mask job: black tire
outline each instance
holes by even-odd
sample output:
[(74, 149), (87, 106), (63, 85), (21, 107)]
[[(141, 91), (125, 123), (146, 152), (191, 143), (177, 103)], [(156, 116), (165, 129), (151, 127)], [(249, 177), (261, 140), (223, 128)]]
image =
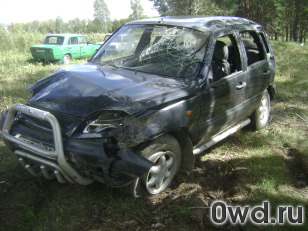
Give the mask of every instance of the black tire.
[(165, 190), (170, 184), (172, 180), (176, 174), (179, 170), (181, 162), (181, 150), (180, 145), (176, 139), (170, 135), (166, 134), (158, 138), (153, 141), (145, 147), (141, 148), (138, 152), (142, 156), (146, 158), (155, 163), (155, 165), (146, 173), (141, 177), (137, 179), (131, 184), (125, 188), (126, 192), (136, 198), (148, 195), (158, 194)]
[(69, 64), (71, 60), (71, 56), (69, 54), (65, 54), (62, 59), (62, 63), (65, 64)]
[(255, 130), (258, 130), (263, 128), (266, 127), (269, 122), (270, 118), (270, 96), (267, 90), (265, 90), (263, 95), (260, 101), (258, 106), (254, 111), (250, 117), (251, 121), (250, 127)]

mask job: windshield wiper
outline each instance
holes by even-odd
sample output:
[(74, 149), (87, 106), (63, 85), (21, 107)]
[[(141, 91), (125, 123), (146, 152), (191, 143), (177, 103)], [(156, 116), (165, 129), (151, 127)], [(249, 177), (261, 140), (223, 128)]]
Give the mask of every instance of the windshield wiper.
[(103, 67), (104, 66), (109, 66), (115, 68), (116, 69), (120, 68), (118, 66), (105, 62), (101, 63), (98, 64)]

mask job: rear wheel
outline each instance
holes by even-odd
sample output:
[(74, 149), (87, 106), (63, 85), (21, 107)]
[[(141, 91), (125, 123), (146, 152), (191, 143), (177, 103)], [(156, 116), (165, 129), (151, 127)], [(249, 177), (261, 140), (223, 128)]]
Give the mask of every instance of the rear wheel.
[(62, 63), (65, 64), (69, 64), (71, 60), (71, 59), (70, 55), (66, 54), (63, 56)]
[(144, 176), (140, 177), (127, 187), (127, 192), (135, 197), (140, 197), (144, 195), (154, 194), (158, 194), (165, 190), (170, 184), (172, 180), (178, 171), (181, 163), (181, 151), (180, 146), (178, 142), (173, 136), (167, 134), (158, 138), (145, 147), (139, 150), (140, 155), (146, 158), (154, 163), (154, 164)]
[(262, 97), (258, 106), (253, 113), (250, 118), (251, 118), (251, 127), (256, 130), (258, 130), (264, 128), (268, 124), (270, 117), (270, 98), (269, 94), (267, 90), (266, 89)]

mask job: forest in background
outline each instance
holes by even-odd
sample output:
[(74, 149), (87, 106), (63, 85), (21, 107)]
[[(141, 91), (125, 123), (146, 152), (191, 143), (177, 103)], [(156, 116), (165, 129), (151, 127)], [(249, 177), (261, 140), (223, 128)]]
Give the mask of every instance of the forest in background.
[(247, 18), (263, 25), (271, 37), (271, 39), (284, 41), (305, 42), (308, 34), (308, 0), (149, 0), (153, 2), (155, 7), (161, 15), (214, 15), (237, 16)]
[[(214, 15), (237, 16), (250, 19), (264, 26), (272, 40), (291, 41), (302, 43), (306, 41), (308, 34), (308, 0), (148, 0), (154, 3), (154, 6), (161, 16), (172, 15)], [(94, 20), (77, 18), (64, 22), (60, 16), (46, 21), (34, 21), (26, 23), (13, 23), (9, 25), (0, 25), (0, 32), (9, 33), (24, 31), (27, 32), (37, 32), (45, 34), (50, 33), (111, 33), (127, 22), (130, 21), (150, 17), (144, 14), (140, 0), (130, 0), (132, 13), (128, 18), (117, 20), (111, 20), (108, 8), (104, 0), (95, 0), (93, 7), (94, 9)]]

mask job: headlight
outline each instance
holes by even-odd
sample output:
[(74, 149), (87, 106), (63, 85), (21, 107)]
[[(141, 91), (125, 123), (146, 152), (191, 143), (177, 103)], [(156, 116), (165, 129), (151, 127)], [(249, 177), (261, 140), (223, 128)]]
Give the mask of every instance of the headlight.
[(83, 133), (93, 133), (110, 132), (117, 129), (123, 125), (122, 123), (123, 119), (127, 116), (127, 114), (123, 112), (105, 112), (100, 115), (96, 119), (88, 121), (88, 123), (85, 128), (84, 127)]

